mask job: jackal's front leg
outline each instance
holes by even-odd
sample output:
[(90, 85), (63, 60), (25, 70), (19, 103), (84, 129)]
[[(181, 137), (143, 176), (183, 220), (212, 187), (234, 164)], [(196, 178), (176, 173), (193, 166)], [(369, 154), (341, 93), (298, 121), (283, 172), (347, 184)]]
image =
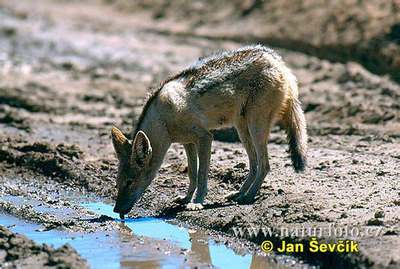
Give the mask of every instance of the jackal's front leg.
[(199, 210), (203, 208), (204, 199), (208, 191), (207, 186), (209, 168), (210, 162), (211, 152), (212, 136), (209, 132), (204, 130), (199, 136), (198, 144), (199, 166), (197, 180), (197, 188), (196, 195), (193, 201), (186, 206), (190, 210)]
[(187, 158), (188, 164), (188, 176), (190, 180), (189, 187), (186, 195), (184, 196), (178, 196), (175, 200), (175, 202), (182, 204), (186, 204), (190, 202), (192, 199), (195, 190), (197, 185), (197, 172), (198, 174), (197, 167), (198, 160), (197, 152), (195, 144), (185, 144), (184, 146)]

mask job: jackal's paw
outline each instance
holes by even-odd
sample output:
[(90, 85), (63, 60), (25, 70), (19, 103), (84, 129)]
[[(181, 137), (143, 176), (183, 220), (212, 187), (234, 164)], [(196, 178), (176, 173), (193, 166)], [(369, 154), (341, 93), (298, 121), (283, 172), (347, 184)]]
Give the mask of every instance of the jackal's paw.
[(200, 210), (204, 208), (202, 204), (200, 203), (190, 203), (186, 205), (186, 208), (187, 210), (196, 211)]
[(235, 201), (241, 197), (241, 193), (238, 191), (233, 191), (231, 192), (226, 195), (225, 194), (225, 199), (228, 201)]
[(190, 202), (190, 198), (189, 198), (186, 196), (182, 195), (178, 195), (173, 201), (174, 203), (179, 204), (186, 204)]

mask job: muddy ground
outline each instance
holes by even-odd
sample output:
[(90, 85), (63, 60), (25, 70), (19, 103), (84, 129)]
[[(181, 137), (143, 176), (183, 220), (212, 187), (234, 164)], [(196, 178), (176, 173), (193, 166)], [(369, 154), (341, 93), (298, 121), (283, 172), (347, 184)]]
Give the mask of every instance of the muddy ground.
[(57, 249), (54, 249), (46, 245), (39, 245), (22, 235), (18, 235), (14, 234), (4, 227), (0, 227), (0, 258), (1, 268), (28, 268), (34, 266), (37, 268), (75, 268), (79, 269), (88, 268), (87, 264), (79, 256), (74, 249), (67, 245)]
[(135, 13), (146, 12), (154, 19), (154, 24), (165, 31), (183, 35), (194, 35), (219, 39), (223, 38), (256, 42), (263, 42), (276, 46), (315, 55), (335, 61), (347, 62), (349, 59), (359, 61), (366, 67), (376, 73), (383, 74), (390, 74), (395, 80), (400, 81), (400, 2), (396, 0), (370, 0), (366, 1), (350, 0), (323, 1), (319, 0), (246, 0), (214, 1), (210, 0), (198, 1), (175, 0), (177, 1), (149, 0), (128, 1), (124, 0), (108, 0), (104, 2), (123, 12)]
[[(84, 3), (61, 1), (41, 1), (39, 6), (35, 1), (0, 1), (0, 194), (32, 197), (49, 205), (60, 202), (51, 198), (62, 188), (73, 189), (107, 198), (113, 198), (115, 194), (116, 161), (110, 141), (110, 129), (112, 125), (118, 126), (128, 134), (139, 114), (148, 88), (202, 56), (216, 50), (241, 47), (242, 43), (236, 39), (199, 36), (194, 32), (190, 34), (174, 34), (160, 26), (160, 20), (147, 12), (128, 12), (106, 2), (89, 1)], [(247, 157), (241, 144), (215, 141), (213, 146), (207, 207), (199, 212), (186, 211), (172, 204), (174, 197), (185, 192), (188, 185), (186, 161), (183, 149), (180, 145), (172, 145), (159, 174), (144, 196), (131, 212), (131, 216), (166, 216), (211, 230), (234, 235), (234, 228), (269, 227), (276, 231), (284, 227), (357, 227), (363, 234), (352, 237), (360, 243), (360, 253), (349, 255), (336, 254), (314, 255), (307, 253), (299, 256), (307, 262), (329, 268), (400, 268), (400, 171), (400, 86), (388, 76), (374, 74), (358, 63), (350, 61), (335, 62), (300, 52), (276, 47), (298, 78), (309, 131), (309, 167), (303, 175), (294, 173), (288, 157), (285, 135), (279, 127), (274, 128), (269, 146), (271, 170), (264, 183), (258, 200), (252, 205), (227, 204), (222, 196), (239, 188), (248, 170)], [(1, 203), (3, 210), (52, 228), (95, 230), (98, 226), (53, 216), (42, 218), (16, 204)], [(236, 139), (230, 132), (216, 134), (216, 138), (226, 141)], [(243, 235), (256, 244), (269, 237), (260, 234), (255, 237)], [(168, 24), (176, 33), (185, 22), (178, 20)], [(343, 237), (338, 236), (331, 238), (325, 232), (322, 238), (336, 240)], [(291, 240), (310, 240), (296, 235)], [(276, 243), (283, 236), (271, 236)]]

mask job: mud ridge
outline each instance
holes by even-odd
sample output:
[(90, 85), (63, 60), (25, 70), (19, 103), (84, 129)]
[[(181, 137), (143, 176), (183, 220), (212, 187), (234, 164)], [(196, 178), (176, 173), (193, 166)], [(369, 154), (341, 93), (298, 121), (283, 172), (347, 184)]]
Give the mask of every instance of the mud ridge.
[(58, 268), (85, 269), (89, 267), (84, 259), (82, 259), (76, 251), (68, 245), (65, 245), (57, 249), (51, 247), (44, 244), (43, 245), (39, 245), (33, 242), (33, 241), (22, 235), (13, 233), (5, 227), (0, 226), (0, 262), (3, 268)]

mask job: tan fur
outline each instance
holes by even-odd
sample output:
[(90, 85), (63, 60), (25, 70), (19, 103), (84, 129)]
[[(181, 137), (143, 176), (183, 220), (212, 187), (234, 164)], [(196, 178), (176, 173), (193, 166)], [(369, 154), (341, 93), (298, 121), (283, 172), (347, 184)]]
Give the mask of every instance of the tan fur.
[[(267, 48), (260, 46), (252, 46), (229, 52), (225, 52), (202, 59), (191, 67), (165, 81), (147, 102), (137, 125), (133, 138), (134, 142), (141, 131), (148, 137), (148, 148), (152, 149), (151, 160), (143, 167), (135, 160), (126, 161), (120, 160), (119, 191), (115, 211), (124, 214), (128, 212), (155, 176), (171, 143), (178, 142), (183, 144), (188, 158), (190, 184), (187, 196), (179, 198), (181, 202), (190, 203), (186, 206), (190, 209), (201, 209), (207, 190), (207, 181), (210, 161), (212, 137), (210, 130), (230, 126), (235, 127), (249, 156), (250, 172), (240, 191), (227, 197), (242, 203), (252, 202), (270, 168), (268, 160), (267, 144), (270, 131), (276, 118), (281, 117), (287, 130), (292, 158), (296, 171), (304, 169), (307, 139), (305, 119), (298, 100), (298, 92), (296, 79), (277, 54)], [(113, 141), (122, 141), (118, 132), (112, 131)], [(134, 146), (131, 155), (137, 155)], [(150, 158), (144, 150), (141, 154)], [(192, 197), (196, 189), (196, 196)]]
[(123, 144), (123, 143), (128, 140), (126, 138), (119, 129), (115, 127), (112, 127), (111, 133), (112, 131), (112, 136), (115, 140), (115, 142), (119, 144)]

